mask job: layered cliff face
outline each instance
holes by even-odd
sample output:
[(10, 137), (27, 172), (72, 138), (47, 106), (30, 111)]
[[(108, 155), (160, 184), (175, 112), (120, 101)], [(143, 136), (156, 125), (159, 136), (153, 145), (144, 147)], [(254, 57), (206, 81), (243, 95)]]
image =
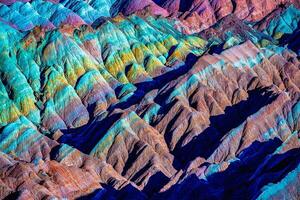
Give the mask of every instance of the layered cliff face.
[(206, 199), (299, 199), (300, 142), (299, 138), (300, 120), (300, 90), (299, 31), (300, 12), (298, 1), (135, 1), (47, 1), (36, 0), (28, 2), (16, 1), (1, 1), (0, 10), (0, 162), (0, 199)]

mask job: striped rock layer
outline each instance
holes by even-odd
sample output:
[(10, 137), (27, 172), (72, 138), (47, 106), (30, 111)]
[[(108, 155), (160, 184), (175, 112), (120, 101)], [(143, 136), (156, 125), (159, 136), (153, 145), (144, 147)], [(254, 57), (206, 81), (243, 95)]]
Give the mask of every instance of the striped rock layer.
[(0, 12), (0, 199), (202, 199), (299, 199), (300, 149), (300, 89), (299, 30), (300, 12), (297, 1), (196, 1), (103, 1), (50, 1), (35, 0), (31, 1), (1, 1)]

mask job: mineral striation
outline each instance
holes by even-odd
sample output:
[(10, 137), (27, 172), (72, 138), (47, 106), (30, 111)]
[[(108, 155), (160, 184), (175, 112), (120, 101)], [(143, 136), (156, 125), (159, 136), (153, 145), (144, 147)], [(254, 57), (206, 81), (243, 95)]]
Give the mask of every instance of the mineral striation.
[(176, 199), (300, 199), (300, 74), (300, 2), (296, 0), (111, 0), (32, 0), (28, 1), (0, 0), (0, 199)]

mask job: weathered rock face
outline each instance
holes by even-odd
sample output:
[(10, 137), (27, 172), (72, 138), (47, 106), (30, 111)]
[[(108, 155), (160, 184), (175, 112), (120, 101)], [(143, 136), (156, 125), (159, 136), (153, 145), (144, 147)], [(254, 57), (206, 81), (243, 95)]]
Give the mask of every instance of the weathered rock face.
[(136, 1), (47, 1), (36, 0), (28, 2), (1, 1), (0, 12), (0, 199), (78, 199), (299, 199), (300, 127), (300, 90), (299, 29), (300, 13), (298, 1), (210, 1), (206, 0), (188, 1)]

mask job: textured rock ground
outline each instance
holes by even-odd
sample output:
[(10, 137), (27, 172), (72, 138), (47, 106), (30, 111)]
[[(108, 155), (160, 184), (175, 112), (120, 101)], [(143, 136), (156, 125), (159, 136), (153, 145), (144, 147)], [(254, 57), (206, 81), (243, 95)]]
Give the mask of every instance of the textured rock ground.
[(171, 1), (106, 1), (102, 0), (82, 1), (0, 1), (0, 199), (230, 199), (299, 199), (300, 139), (300, 90), (299, 29), (300, 13), (298, 1), (226, 1), (185, 1), (181, 0)]

